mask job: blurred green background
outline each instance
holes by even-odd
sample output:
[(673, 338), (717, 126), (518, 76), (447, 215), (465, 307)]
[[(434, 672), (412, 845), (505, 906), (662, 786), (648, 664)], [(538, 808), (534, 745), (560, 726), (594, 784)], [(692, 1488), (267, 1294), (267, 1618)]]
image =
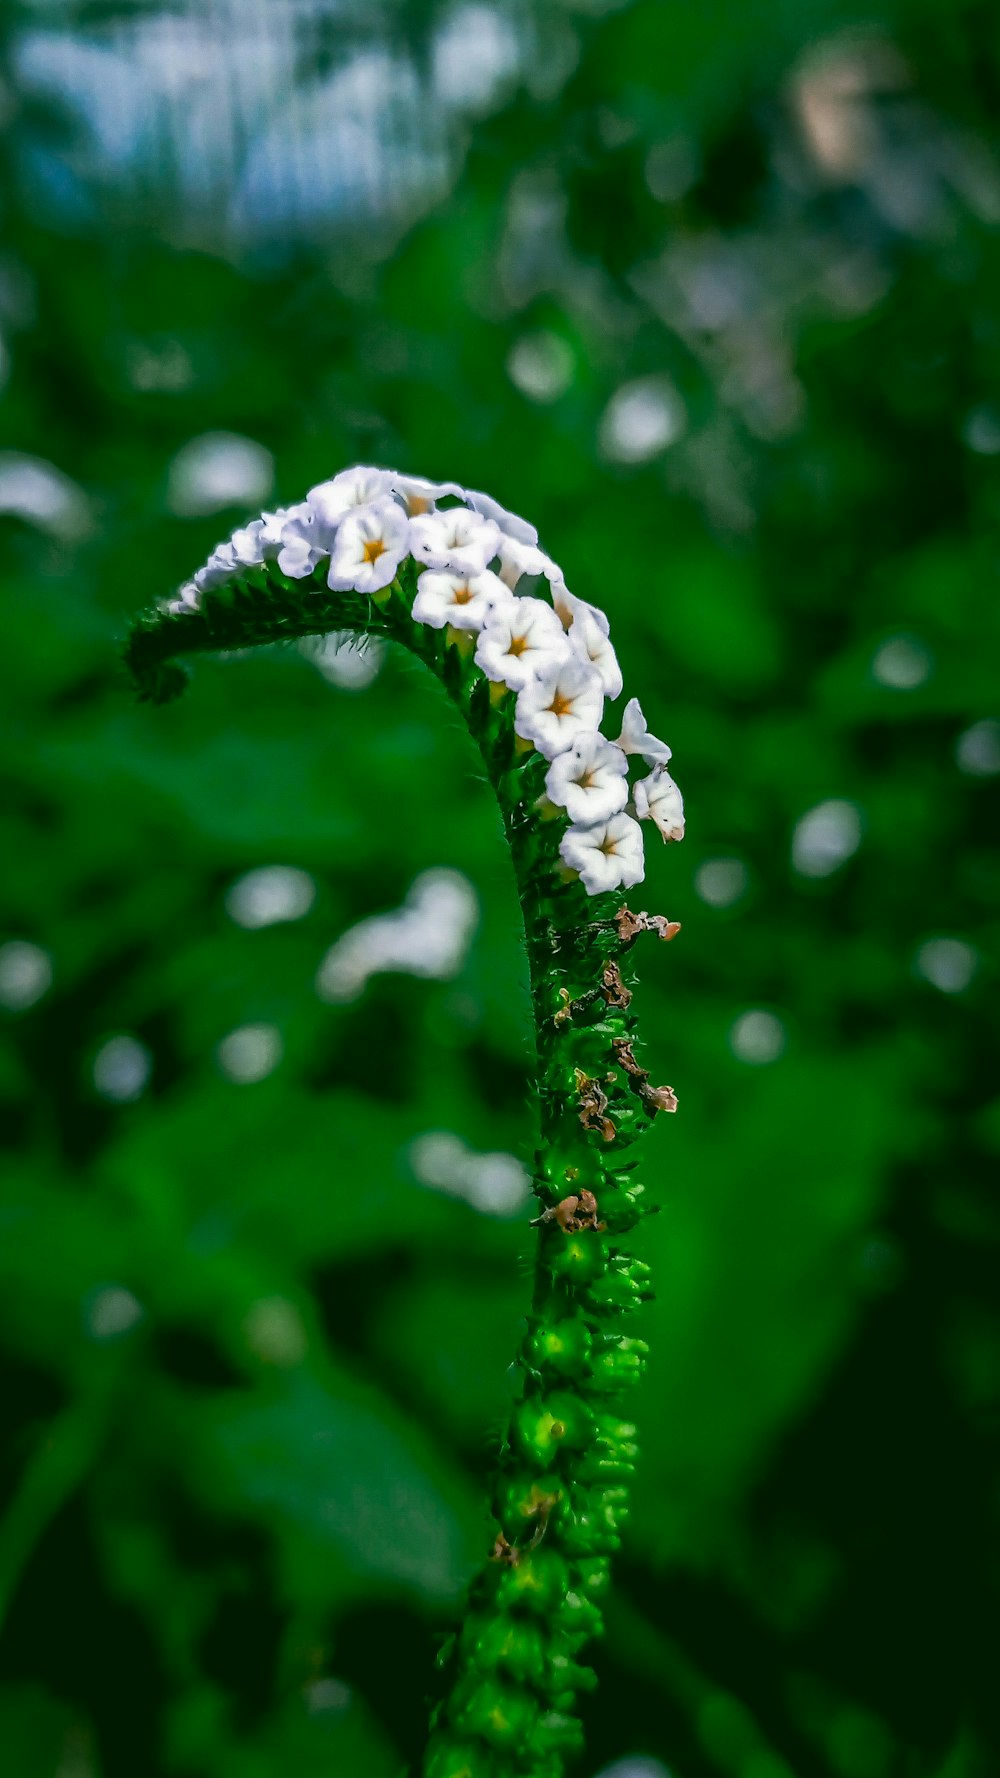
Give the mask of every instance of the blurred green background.
[(575, 592), (608, 608), (627, 685), (671, 744), (690, 819), (684, 846), (651, 853), (639, 904), (684, 922), (678, 942), (643, 952), (641, 1010), (652, 1067), (679, 1092), (680, 1115), (647, 1139), (644, 1176), (664, 1210), (639, 1236), (659, 1287), (644, 1330), (654, 1350), (638, 1410), (644, 1451), (579, 1778), (986, 1778), (996, 1770), (1000, 1347), (996, 966), (1000, 752), (1000, 18), (988, 0), (700, 0), (423, 5), (224, 0), (139, 6), (10, 0), (0, 14), (0, 501), (3, 716), (0, 912), (1, 1328), (0, 1767), (7, 1778), (390, 1778), (419, 1758), (436, 1643), (488, 1538), (483, 1498), (527, 1290), (528, 1019), (516, 904), (494, 810), (439, 690), (407, 661), (326, 649), (200, 662), (190, 696), (159, 712), (134, 705), (116, 656), (131, 614), (174, 588), (240, 519), (358, 460), (464, 481), (533, 518)]

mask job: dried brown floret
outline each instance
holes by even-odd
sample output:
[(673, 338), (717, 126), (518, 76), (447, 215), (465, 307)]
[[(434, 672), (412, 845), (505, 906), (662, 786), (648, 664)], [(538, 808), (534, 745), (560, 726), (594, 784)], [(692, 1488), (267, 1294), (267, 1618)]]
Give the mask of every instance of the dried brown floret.
[(628, 1007), (632, 998), (632, 991), (624, 984), (619, 966), (614, 960), (606, 964), (602, 972), (601, 985), (601, 992), (608, 1005), (617, 1008), (624, 1009)]
[(598, 1081), (588, 1076), (582, 1070), (576, 1069), (576, 1083), (580, 1098), (580, 1121), (585, 1129), (596, 1131), (608, 1143), (615, 1138), (616, 1126), (607, 1115), (608, 1097)]
[(668, 941), (674, 938), (681, 929), (679, 922), (671, 921), (661, 915), (651, 915), (644, 911), (635, 913), (626, 907), (619, 909), (616, 919), (619, 935), (624, 943), (630, 943), (643, 931), (655, 931), (662, 940)]
[(498, 1533), (489, 1557), (490, 1560), (511, 1567), (518, 1565), (520, 1557), (520, 1550), (509, 1542), (502, 1531)]

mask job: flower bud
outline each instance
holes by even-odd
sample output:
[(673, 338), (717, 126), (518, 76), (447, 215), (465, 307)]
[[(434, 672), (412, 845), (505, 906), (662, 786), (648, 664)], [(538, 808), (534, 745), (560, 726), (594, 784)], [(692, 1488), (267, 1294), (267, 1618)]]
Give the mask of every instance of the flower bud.
[(592, 1338), (589, 1328), (581, 1319), (565, 1319), (553, 1325), (537, 1327), (529, 1342), (529, 1354), (531, 1361), (537, 1368), (551, 1370), (561, 1375), (569, 1376), (585, 1370), (590, 1359)]
[(547, 1463), (562, 1448), (581, 1450), (590, 1442), (593, 1434), (593, 1414), (579, 1397), (564, 1391), (547, 1396), (530, 1396), (518, 1406), (513, 1417), (512, 1432), (524, 1455), (541, 1463)]
[(496, 1594), (498, 1604), (505, 1610), (527, 1609), (547, 1615), (557, 1609), (567, 1590), (568, 1572), (565, 1562), (554, 1550), (539, 1549), (523, 1552), (515, 1566), (504, 1569), (498, 1580)]
[(502, 1669), (515, 1680), (525, 1682), (541, 1671), (545, 1656), (545, 1641), (537, 1624), (523, 1618), (504, 1616), (488, 1618), (473, 1617), (466, 1622), (461, 1637), (463, 1651), (470, 1662), (481, 1670)]
[(594, 1230), (584, 1230), (576, 1234), (551, 1236), (545, 1259), (553, 1275), (576, 1285), (587, 1283), (602, 1273), (606, 1265), (606, 1254), (603, 1242)]
[[(497, 1748), (514, 1749), (523, 1747), (537, 1721), (537, 1706), (532, 1698), (493, 1679), (476, 1683), (468, 1689), (460, 1687), (453, 1702), (451, 1714), (460, 1734), (478, 1736)], [(475, 1769), (477, 1776), (481, 1766), (481, 1760)]]

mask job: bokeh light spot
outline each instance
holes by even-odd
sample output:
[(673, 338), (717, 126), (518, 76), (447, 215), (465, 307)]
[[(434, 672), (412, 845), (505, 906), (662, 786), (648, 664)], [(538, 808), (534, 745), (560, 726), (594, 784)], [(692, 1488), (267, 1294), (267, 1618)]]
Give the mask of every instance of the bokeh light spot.
[(322, 637), (304, 639), (299, 645), (300, 652), (313, 664), (327, 682), (347, 691), (361, 691), (371, 685), (378, 676), (385, 658), (385, 646), (379, 639), (370, 636), (361, 638), (351, 632), (333, 631)]
[(974, 724), (960, 735), (956, 743), (955, 753), (958, 766), (967, 775), (985, 777), (1000, 774), (1000, 722), (992, 719), (984, 719)]
[(860, 844), (862, 833), (861, 815), (857, 805), (844, 800), (832, 799), (815, 807), (800, 819), (794, 831), (792, 842), (792, 863), (799, 875), (820, 878), (830, 875), (855, 853)]
[(43, 997), (52, 984), (53, 972), (51, 960), (47, 952), (30, 941), (14, 939), (0, 945), (0, 1006), (9, 1011), (19, 1012), (29, 1009)]
[(99, 1096), (114, 1103), (132, 1103), (141, 1097), (151, 1078), (153, 1062), (149, 1049), (135, 1037), (122, 1033), (108, 1038), (100, 1047), (94, 1059), (92, 1073), (94, 1087)]
[(261, 443), (238, 434), (220, 431), (203, 434), (188, 441), (177, 453), (169, 468), (168, 503), (172, 511), (184, 516), (206, 515), (233, 506), (261, 506), (271, 491), (274, 472), (274, 460), (271, 452)]
[(970, 985), (978, 966), (978, 955), (974, 948), (965, 941), (952, 937), (943, 936), (928, 939), (918, 948), (914, 962), (917, 973), (942, 992), (950, 994), (960, 993)]
[(877, 682), (893, 689), (912, 690), (926, 682), (933, 670), (933, 657), (924, 643), (912, 635), (900, 635), (886, 639), (879, 647), (872, 661), (872, 673)]
[(264, 1362), (282, 1368), (291, 1368), (301, 1363), (306, 1356), (308, 1341), (301, 1315), (295, 1304), (276, 1296), (260, 1299), (253, 1304), (244, 1319), (243, 1330), (248, 1349)]
[(457, 973), (466, 955), (478, 917), (478, 902), (469, 881), (459, 873), (448, 868), (424, 872), (415, 879), (402, 908), (363, 920), (343, 934), (322, 960), (315, 984), (319, 997), (335, 1004), (356, 1000), (372, 975), (392, 971), (433, 979), (448, 979)]
[(453, 1196), (461, 1197), (485, 1214), (503, 1217), (516, 1215), (529, 1200), (529, 1178), (520, 1161), (513, 1155), (499, 1151), (479, 1154), (468, 1148), (456, 1134), (448, 1131), (430, 1131), (415, 1139), (409, 1150), (410, 1163), (417, 1178), (424, 1184)]
[(612, 397), (605, 410), (600, 426), (600, 443), (603, 454), (611, 460), (626, 464), (637, 464), (653, 458), (678, 440), (684, 432), (686, 421), (684, 406), (676, 390), (664, 378), (649, 378), (625, 384)]
[(257, 1023), (237, 1028), (221, 1040), (217, 1047), (216, 1055), (220, 1071), (233, 1081), (242, 1084), (252, 1084), (265, 1078), (279, 1065), (283, 1054), (283, 1041), (279, 1030), (271, 1024)]
[(521, 336), (512, 346), (507, 361), (507, 370), (512, 383), (529, 399), (544, 405), (557, 400), (571, 384), (575, 365), (574, 354), (568, 342), (552, 331), (538, 331)]
[(765, 1065), (776, 1061), (784, 1051), (786, 1044), (786, 1033), (782, 1021), (773, 1013), (760, 1009), (750, 1009), (734, 1020), (729, 1035), (730, 1048), (738, 1060), (753, 1065)]
[(110, 1284), (99, 1287), (90, 1293), (84, 1304), (84, 1325), (89, 1336), (97, 1342), (111, 1341), (126, 1334), (142, 1319), (144, 1312), (141, 1304), (132, 1292), (120, 1285)]
[(246, 873), (232, 884), (226, 895), (225, 905), (230, 917), (238, 924), (249, 929), (258, 929), (277, 923), (295, 921), (305, 916), (313, 905), (316, 893), (315, 881), (307, 872), (292, 866), (273, 865), (259, 867)]
[(749, 872), (742, 860), (735, 858), (718, 858), (704, 861), (697, 869), (694, 880), (696, 892), (701, 900), (711, 907), (724, 908), (734, 905), (746, 894), (749, 883)]

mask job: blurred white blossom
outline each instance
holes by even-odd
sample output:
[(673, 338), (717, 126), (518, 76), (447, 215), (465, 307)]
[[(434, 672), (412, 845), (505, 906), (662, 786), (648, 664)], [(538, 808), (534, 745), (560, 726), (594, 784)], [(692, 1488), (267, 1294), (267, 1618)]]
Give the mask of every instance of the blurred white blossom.
[(53, 970), (50, 955), (39, 946), (27, 940), (11, 939), (0, 946), (0, 1006), (9, 1011), (18, 1012), (27, 1010), (43, 997), (52, 984)]
[(172, 511), (184, 516), (207, 514), (233, 506), (261, 506), (271, 491), (274, 469), (273, 455), (263, 444), (239, 434), (220, 431), (203, 434), (190, 440), (177, 452), (170, 466), (168, 486), (168, 502)]
[(415, 879), (402, 908), (368, 917), (346, 931), (325, 955), (316, 978), (316, 991), (323, 1000), (342, 1004), (357, 999), (372, 975), (393, 971), (434, 979), (447, 979), (459, 972), (478, 920), (478, 902), (470, 884), (459, 872), (444, 868), (426, 871)]
[(308, 873), (296, 867), (280, 865), (258, 867), (244, 874), (230, 886), (225, 899), (226, 910), (236, 923), (248, 929), (258, 929), (280, 922), (295, 921), (307, 914), (313, 905), (316, 893), (315, 881)]
[(832, 799), (815, 807), (800, 819), (795, 828), (792, 840), (792, 861), (797, 873), (808, 877), (821, 878), (832, 874), (858, 850), (862, 835), (861, 815), (856, 805), (844, 800)]

